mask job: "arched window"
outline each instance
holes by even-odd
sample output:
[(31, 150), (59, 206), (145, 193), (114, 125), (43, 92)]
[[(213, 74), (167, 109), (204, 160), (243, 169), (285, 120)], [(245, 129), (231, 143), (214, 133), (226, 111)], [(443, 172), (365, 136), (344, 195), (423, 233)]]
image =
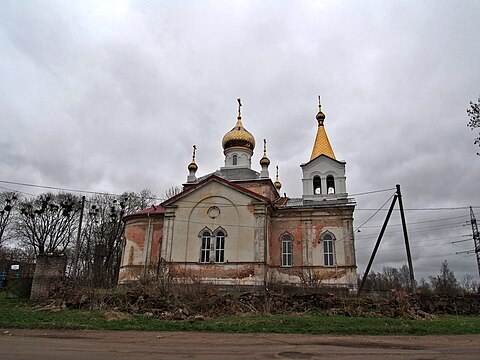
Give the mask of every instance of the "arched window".
[(232, 165), (237, 165), (238, 161), (238, 159), (237, 155), (233, 155), (232, 158)]
[(286, 234), (282, 236), (282, 266), (287, 267), (292, 266), (292, 244), (293, 240), (291, 236), (292, 235)]
[(328, 175), (326, 179), (327, 187), (327, 193), (330, 194), (335, 194), (335, 185), (334, 176), (332, 175)]
[(322, 236), (324, 255), (324, 266), (334, 266), (334, 238), (332, 234), (330, 233), (326, 233)]
[(215, 231), (210, 230), (208, 227), (204, 227), (200, 232), (198, 236), (201, 238), (201, 247), (200, 262), (203, 263), (221, 263), (225, 262), (225, 240), (228, 234), (227, 234), (226, 230), (219, 226)]
[(321, 180), (320, 176), (317, 175), (313, 177), (313, 190), (315, 195), (317, 195), (321, 194)]
[(211, 237), (211, 233), (208, 231), (204, 231), (202, 234), (201, 256), (201, 261), (202, 263), (206, 263), (210, 262), (210, 257)]
[(224, 262), (225, 241), (225, 235), (223, 231), (218, 231), (216, 234), (215, 255), (215, 262), (220, 262), (220, 263)]

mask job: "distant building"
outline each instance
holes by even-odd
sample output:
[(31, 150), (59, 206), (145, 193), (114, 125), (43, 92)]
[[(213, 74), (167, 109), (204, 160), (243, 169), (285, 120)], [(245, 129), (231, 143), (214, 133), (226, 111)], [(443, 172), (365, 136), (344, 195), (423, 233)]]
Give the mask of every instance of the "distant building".
[(355, 288), (357, 282), (353, 227), (353, 215), (355, 203), (347, 197), (345, 169), (345, 162), (336, 159), (324, 128), (325, 117), (320, 106), (317, 116), (318, 128), (310, 160), (302, 165), (303, 198), (290, 198), (280, 195), (281, 184), (278, 178), (278, 166), (275, 181), (271, 180), (265, 140), (260, 173), (252, 169), (251, 160), (255, 146), (255, 138), (243, 127), (240, 100), (237, 123), (223, 138), (222, 144), (225, 157), (225, 165), (213, 173), (197, 178), (198, 167), (195, 161), (195, 146), (192, 161), (188, 166), (189, 173), (183, 191), (158, 205), (126, 216), (125, 242), (118, 283), (123, 284), (138, 281), (145, 277), (157, 274), (167, 268), (175, 281), (199, 281), (225, 286), (267, 287), (274, 282), (292, 285), (314, 285), (320, 283), (331, 286)]

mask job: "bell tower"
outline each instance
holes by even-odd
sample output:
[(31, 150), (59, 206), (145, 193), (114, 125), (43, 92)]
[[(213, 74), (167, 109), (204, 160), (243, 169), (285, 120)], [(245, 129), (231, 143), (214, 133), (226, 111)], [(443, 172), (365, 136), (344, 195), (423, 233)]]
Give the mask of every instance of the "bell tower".
[(324, 127), (325, 115), (322, 111), (320, 96), (319, 97), (319, 110), (316, 116), (318, 124), (317, 133), (311, 155), (310, 161), (304, 164), (300, 165), (303, 173), (303, 194), (302, 198), (305, 200), (317, 201), (322, 200), (333, 200), (346, 199), (348, 195), (346, 190), (345, 161), (338, 161), (336, 158)]

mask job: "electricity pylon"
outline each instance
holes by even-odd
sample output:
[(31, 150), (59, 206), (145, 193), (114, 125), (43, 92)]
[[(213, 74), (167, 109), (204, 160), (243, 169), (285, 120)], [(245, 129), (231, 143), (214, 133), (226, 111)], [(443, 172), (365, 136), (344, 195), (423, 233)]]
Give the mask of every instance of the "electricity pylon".
[(472, 229), (472, 233), (474, 244), (474, 250), (476, 255), (478, 272), (480, 277), (480, 241), (478, 229), (474, 212), (473, 211), (472, 207), (470, 207), (470, 213)]

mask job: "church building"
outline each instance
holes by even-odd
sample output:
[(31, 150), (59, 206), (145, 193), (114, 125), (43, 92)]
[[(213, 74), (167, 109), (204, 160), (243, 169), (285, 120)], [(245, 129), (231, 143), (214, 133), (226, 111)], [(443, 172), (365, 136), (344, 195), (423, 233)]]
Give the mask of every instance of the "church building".
[(125, 216), (125, 241), (118, 283), (125, 284), (165, 275), (166, 270), (172, 282), (201, 282), (225, 287), (267, 288), (273, 285), (308, 286), (316, 285), (356, 289), (357, 280), (353, 225), (354, 201), (348, 197), (346, 187), (345, 162), (336, 159), (324, 126), (325, 117), (320, 102), (317, 117), (318, 127), (310, 159), (301, 165), (303, 193), (301, 199), (282, 196), (277, 166), (275, 181), (271, 179), (265, 139), (263, 143), (263, 156), (260, 161), (260, 172), (253, 170), (251, 161), (256, 143), (254, 137), (243, 125), (240, 99), (236, 125), (224, 135), (222, 142), (225, 164), (213, 173), (198, 177), (194, 145), (192, 162), (188, 165), (188, 176), (181, 192), (160, 204)]

